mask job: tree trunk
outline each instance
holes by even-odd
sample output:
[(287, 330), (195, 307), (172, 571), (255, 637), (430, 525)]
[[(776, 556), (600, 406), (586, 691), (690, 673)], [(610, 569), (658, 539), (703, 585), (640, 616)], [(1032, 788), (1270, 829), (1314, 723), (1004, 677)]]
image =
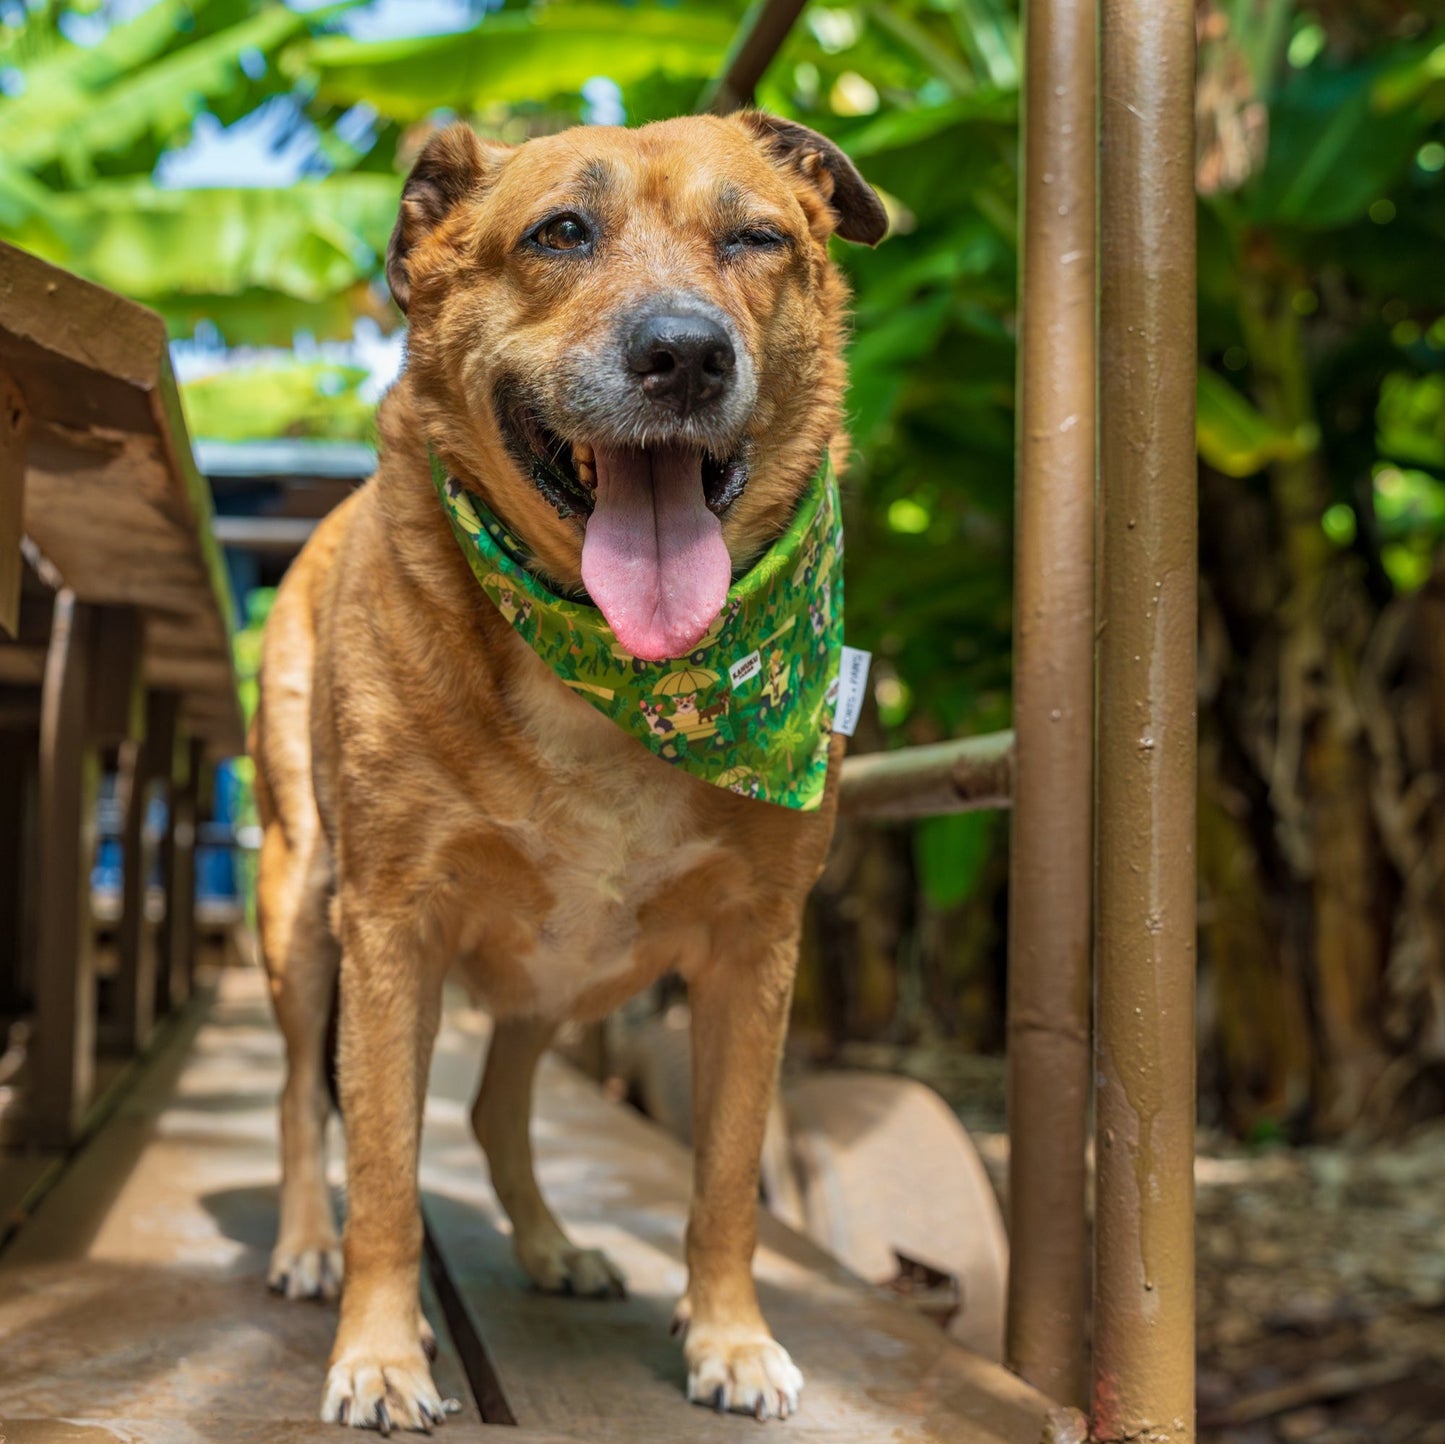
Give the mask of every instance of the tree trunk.
[[(1320, 522), (1335, 494), (1322, 451), (1273, 465), (1264, 479), (1235, 480), (1206, 473), (1202, 484), (1205, 600), (1201, 881), (1204, 892), (1203, 957), (1212, 1028), (1205, 1050), (1230, 1122), (1247, 1132), (1280, 1128), (1332, 1136), (1362, 1125), (1372, 1130), (1402, 1122), (1416, 1109), (1409, 1096), (1440, 1047), (1445, 948), (1439, 901), (1445, 870), (1445, 829), (1434, 800), (1445, 747), (1445, 586), (1380, 609), (1368, 585), (1368, 558), (1330, 543)], [(1300, 321), (1290, 304), (1298, 279), (1259, 267), (1244, 292), (1243, 315), (1257, 405), (1284, 434), (1318, 434)]]

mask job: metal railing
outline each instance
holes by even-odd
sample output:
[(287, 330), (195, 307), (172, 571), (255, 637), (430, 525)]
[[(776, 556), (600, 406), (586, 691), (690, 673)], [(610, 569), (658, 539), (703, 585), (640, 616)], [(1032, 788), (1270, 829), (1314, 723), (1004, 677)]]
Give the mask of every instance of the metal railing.
[[(1008, 1013), (1011, 1257), (1007, 1362), (1051, 1399), (1088, 1409), (1089, 1438), (1101, 1444), (1140, 1438), (1184, 1444), (1194, 1440), (1194, 1247), (1193, 1242), (1197, 543), (1195, 434), (1194, 5), (1188, 0), (1025, 0), (1015, 611), (1015, 732), (847, 760), (839, 794), (843, 813), (892, 819), (1012, 803)], [(1088, 1116), (1092, 1098), (1097, 1165), (1092, 1290), (1086, 1209)], [(1090, 1358), (1084, 1314), (1092, 1296), (1093, 1346)]]

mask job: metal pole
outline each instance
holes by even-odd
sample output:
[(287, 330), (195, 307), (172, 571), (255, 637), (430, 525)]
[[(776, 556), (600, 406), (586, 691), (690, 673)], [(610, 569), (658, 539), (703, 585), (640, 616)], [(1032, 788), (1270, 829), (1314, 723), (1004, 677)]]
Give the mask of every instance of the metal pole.
[(1014, 709), (1017, 738), (1010, 888), (1008, 1026), (1011, 1235), (1007, 1355), (1010, 1366), (1055, 1401), (1081, 1405), (1087, 1402), (1085, 1339), (1088, 1263), (1085, 1169), (1089, 1088), (1092, 863), (1096, 301), (1096, 0), (1028, 0), (1024, 7), (1024, 83), (1014, 645)]
[(1193, 0), (1102, 0), (1100, 454), (1102, 531), (1098, 683), (1096, 1097), (1097, 1174), (1093, 1426), (1097, 1441), (1142, 1440), (1179, 1444), (1194, 1440), (1194, 1306), (1193, 1164), (1195, 1111), (1196, 764), (1197, 482), (1194, 423), (1196, 336), (1194, 149), (1195, 8)]

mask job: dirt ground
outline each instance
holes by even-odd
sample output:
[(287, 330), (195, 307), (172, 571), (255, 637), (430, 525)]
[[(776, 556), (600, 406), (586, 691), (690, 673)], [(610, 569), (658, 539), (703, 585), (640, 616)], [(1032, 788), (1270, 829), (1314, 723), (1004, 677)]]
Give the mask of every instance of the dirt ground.
[[(1445, 1444), (1445, 1119), (1393, 1145), (1367, 1148), (1252, 1149), (1221, 1137), (1201, 1133), (1197, 1166), (1200, 1444)], [(1002, 1197), (1006, 1183), (1003, 1068), (1000, 1060), (961, 1056), (947, 1047), (902, 1049), (857, 1044), (846, 1051), (845, 1064), (906, 1073), (932, 1085), (953, 1105), (977, 1142)]]

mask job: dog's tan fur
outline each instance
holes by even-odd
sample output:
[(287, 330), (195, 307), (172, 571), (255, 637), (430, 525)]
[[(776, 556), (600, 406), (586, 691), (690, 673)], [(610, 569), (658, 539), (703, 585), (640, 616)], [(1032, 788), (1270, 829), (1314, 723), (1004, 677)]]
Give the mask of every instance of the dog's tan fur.
[[(574, 1247), (537, 1190), (527, 1134), (533, 1069), (561, 1020), (596, 1019), (673, 968), (688, 980), (694, 1019), (696, 1165), (683, 1316), (690, 1395), (768, 1414), (782, 1412), (802, 1381), (762, 1320), (751, 1276), (760, 1145), (789, 1008), (803, 902), (821, 867), (833, 827), (837, 757), (824, 807), (808, 814), (740, 798), (660, 763), (556, 679), (479, 590), (435, 500), (427, 443), (528, 543), (540, 570), (559, 589), (578, 585), (582, 522), (558, 517), (504, 448), (487, 389), (502, 370), (539, 389), (627, 307), (665, 288), (704, 294), (733, 320), (757, 372), (750, 484), (723, 520), (733, 564), (742, 568), (782, 530), (826, 448), (841, 451), (843, 286), (825, 253), (833, 230), (876, 241), (882, 210), (843, 158), (811, 133), (748, 117), (680, 120), (636, 130), (580, 130), (506, 150), (455, 126), (432, 140), (407, 183), (389, 273), (411, 323), (408, 369), (381, 406), (379, 472), (321, 525), (282, 585), (266, 634), (254, 748), (264, 835), (259, 886), (263, 946), (290, 1066), (282, 1106), (284, 1183), (272, 1282), (294, 1296), (335, 1293), (343, 1270), (323, 1172), (325, 1040), (330, 996), (340, 980), (338, 1072), (350, 1167), (344, 1294), (323, 1409), (325, 1417), (423, 1427), (440, 1409), (423, 1350), (429, 1331), (419, 1312), (418, 1140), (422, 1103), (444, 972), (457, 963), (498, 1020), (473, 1120), (526, 1272), (543, 1288), (606, 1293), (621, 1282), (604, 1256)], [(526, 224), (603, 175), (605, 195), (593, 198), (617, 240), (593, 266), (565, 270), (517, 245)], [(789, 236), (783, 251), (726, 262), (718, 257), (719, 206), (762, 216)]]

